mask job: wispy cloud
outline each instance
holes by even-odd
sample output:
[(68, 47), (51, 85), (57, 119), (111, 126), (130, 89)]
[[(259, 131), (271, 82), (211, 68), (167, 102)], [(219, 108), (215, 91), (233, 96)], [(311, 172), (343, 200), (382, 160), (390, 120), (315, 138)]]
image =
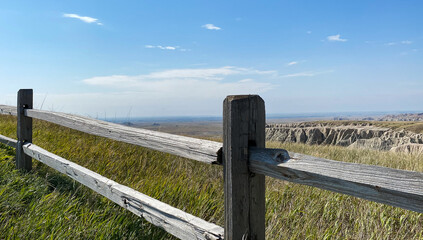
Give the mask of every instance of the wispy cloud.
[(156, 48), (164, 50), (175, 50), (180, 47), (178, 46), (169, 46), (153, 45), (145, 45), (145, 48)]
[(310, 31), (305, 32), (308, 34), (311, 34), (313, 32), (309, 30)]
[(340, 34), (336, 34), (338, 35), (332, 35), (327, 37), (328, 42), (329, 41), (334, 41), (345, 42), (349, 39), (345, 39), (341, 38)]
[(404, 51), (399, 54), (401, 55), (406, 55), (413, 54), (419, 51), (418, 49), (412, 49), (409, 51)]
[[(221, 106), (221, 102), (227, 95), (240, 94), (260, 94), (276, 87), (265, 79), (269, 79), (269, 75), (275, 73), (272, 71), (264, 71), (253, 69), (228, 66), (216, 68), (182, 69), (174, 69), (133, 76), (125, 75), (100, 76), (81, 80), (84, 84), (103, 88), (111, 90), (115, 92), (120, 96), (128, 96), (128, 101), (122, 99), (122, 102), (136, 102), (142, 104), (148, 103), (155, 106), (166, 106), (170, 109), (163, 114), (173, 114), (180, 115), (183, 111), (187, 111), (186, 106), (190, 106), (190, 111), (199, 111), (192, 109), (195, 107), (202, 109), (211, 102), (217, 106)], [(150, 111), (159, 111), (157, 108)], [(103, 96), (100, 98), (107, 98), (107, 96)]]
[(221, 28), (216, 26), (212, 24), (206, 24), (201, 26), (203, 27), (201, 28), (205, 28), (211, 30), (221, 30)]
[(302, 77), (313, 77), (318, 75), (330, 73), (335, 72), (332, 70), (328, 70), (330, 71), (313, 72), (302, 72), (290, 74), (283, 75), (280, 77), (285, 78)]
[(395, 42), (391, 42), (384, 44), (387, 46), (391, 46), (403, 44), (404, 45), (409, 45), (413, 43), (413, 41), (409, 40), (402, 40), (404, 41)]
[(287, 62), (287, 66), (292, 66), (297, 64), (300, 63), (296, 61), (292, 61), (288, 63)]
[(224, 66), (226, 67), (214, 68), (202, 68), (174, 69), (161, 71), (157, 72), (153, 72), (145, 75), (130, 76), (122, 75), (115, 75), (103, 77), (95, 77), (83, 80), (84, 83), (91, 85), (115, 86), (124, 86), (137, 85), (137, 83), (143, 83), (147, 81), (165, 80), (188, 79), (208, 80), (219, 81), (223, 79), (228, 76), (235, 75), (266, 75), (275, 74), (275, 71), (263, 71), (252, 69), (246, 68), (242, 68), (230, 66)]
[(169, 46), (153, 45), (145, 45), (145, 49), (146, 48), (154, 49), (155, 48), (163, 50), (177, 50), (185, 52), (185, 51), (189, 51), (189, 49), (180, 48), (180, 46)]
[(73, 18), (78, 19), (84, 22), (89, 23), (96, 23), (98, 25), (103, 25), (102, 23), (98, 21), (98, 19), (86, 16), (81, 16), (77, 14), (70, 14), (67, 13), (63, 14), (63, 17), (68, 18)]

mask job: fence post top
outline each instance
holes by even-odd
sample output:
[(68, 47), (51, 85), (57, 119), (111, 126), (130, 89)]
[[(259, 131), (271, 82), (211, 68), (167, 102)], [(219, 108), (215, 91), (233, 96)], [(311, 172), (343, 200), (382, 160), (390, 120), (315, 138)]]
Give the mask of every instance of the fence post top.
[(233, 101), (247, 99), (257, 98), (263, 101), (263, 99), (258, 95), (229, 95), (224, 99), (227, 101)]
[(33, 89), (19, 89), (18, 94), (33, 94)]

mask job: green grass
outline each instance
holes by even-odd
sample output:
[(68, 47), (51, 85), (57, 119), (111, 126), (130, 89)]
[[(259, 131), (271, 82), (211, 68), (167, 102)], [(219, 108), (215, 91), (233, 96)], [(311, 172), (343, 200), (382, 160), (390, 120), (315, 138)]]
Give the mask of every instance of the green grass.
[(25, 173), (15, 170), (13, 149), (0, 145), (0, 239), (100, 239), (104, 238), (117, 239), (167, 239), (169, 235), (160, 229), (148, 226), (146, 222), (102, 197), (85, 188), (63, 175), (51, 170), (41, 164), (36, 164), (33, 171)]
[[(13, 170), (13, 152), (9, 149), (2, 148), (0, 195), (0, 238), (17, 238), (29, 236), (33, 238), (97, 238), (114, 239), (118, 238), (135, 239), (170, 239), (169, 235), (83, 186), (47, 167), (34, 161), (34, 170), (26, 174)], [(82, 133), (41, 121), (34, 121), (34, 143), (54, 153), (88, 168), (114, 180), (206, 220), (223, 226), (223, 200), (222, 167), (212, 166), (162, 153)], [(310, 187), (267, 178), (266, 205), (266, 228), (267, 239), (423, 239), (423, 215), (409, 211)], [(423, 172), (422, 158), (414, 155), (366, 150), (356, 150), (333, 146), (314, 146), (295, 144), (268, 143), (268, 147), (279, 148), (335, 160), (381, 165), (389, 167)], [(15, 137), (16, 127), (16, 119), (8, 116), (0, 116), (0, 134), (10, 137)]]

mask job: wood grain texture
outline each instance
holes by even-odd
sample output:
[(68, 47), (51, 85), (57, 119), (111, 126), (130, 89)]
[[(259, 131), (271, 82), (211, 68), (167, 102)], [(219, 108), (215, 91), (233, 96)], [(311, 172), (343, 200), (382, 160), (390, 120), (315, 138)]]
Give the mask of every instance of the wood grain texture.
[(0, 143), (2, 143), (11, 147), (15, 148), (17, 147), (17, 143), (18, 141), (14, 139), (6, 137), (7, 136), (0, 135)]
[(4, 105), (0, 105), (0, 114), (6, 115), (10, 115), (17, 116), (17, 107), (15, 106)]
[(224, 162), (225, 218), (225, 239), (265, 239), (265, 177), (261, 174), (254, 174), (250, 172), (248, 164), (248, 148), (252, 146), (264, 147), (265, 143), (265, 119), (264, 102), (258, 95), (247, 95), (245, 96), (229, 96), (225, 99), (223, 107), (224, 111), (223, 116), (224, 130), (223, 134), (224, 138), (223, 150)]
[(23, 144), (28, 143), (32, 143), (32, 133), (33, 123), (32, 118), (25, 116), (24, 110), (33, 108), (33, 89), (19, 89), (17, 97), (17, 141), (18, 139), (16, 150), (16, 168), (21, 170), (30, 171), (32, 168), (32, 159), (24, 153), (22, 148)]
[(145, 147), (164, 152), (187, 158), (210, 164), (220, 164), (221, 153), (222, 144), (217, 142), (193, 138), (143, 129), (130, 127), (80, 116), (69, 114), (31, 109), (33, 110), (26, 110), (26, 116), (51, 122), (63, 126), (91, 134)]
[(423, 213), (423, 173), (388, 168), (379, 166), (349, 163), (319, 158), (302, 154), (289, 152), (281, 149), (257, 149), (250, 149), (249, 161), (251, 171), (272, 177), (292, 182), (316, 187), (365, 199), (390, 205), (418, 212)]
[(123, 185), (117, 183), (92, 171), (74, 163), (51, 153), (35, 145), (28, 143), (23, 146), (24, 152), (29, 156), (53, 168), (79, 182), (104, 196), (121, 206), (139, 216), (144, 218), (151, 223), (163, 229), (169, 233), (181, 239), (202, 239), (206, 240), (217, 239), (223, 239), (223, 228), (182, 211)]

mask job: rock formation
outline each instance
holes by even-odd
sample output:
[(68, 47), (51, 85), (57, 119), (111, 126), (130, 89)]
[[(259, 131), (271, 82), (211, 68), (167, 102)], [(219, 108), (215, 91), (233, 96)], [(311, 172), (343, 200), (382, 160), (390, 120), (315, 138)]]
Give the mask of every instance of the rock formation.
[(270, 141), (293, 142), (311, 144), (325, 144), (350, 147), (351, 148), (362, 148), (389, 151), (414, 152), (423, 153), (423, 134), (418, 134), (406, 131), (394, 131), (388, 128), (375, 127), (369, 124), (365, 124), (359, 123), (351, 125), (343, 125), (339, 126), (331, 123), (307, 122), (306, 123), (274, 124), (266, 126), (266, 140)]

